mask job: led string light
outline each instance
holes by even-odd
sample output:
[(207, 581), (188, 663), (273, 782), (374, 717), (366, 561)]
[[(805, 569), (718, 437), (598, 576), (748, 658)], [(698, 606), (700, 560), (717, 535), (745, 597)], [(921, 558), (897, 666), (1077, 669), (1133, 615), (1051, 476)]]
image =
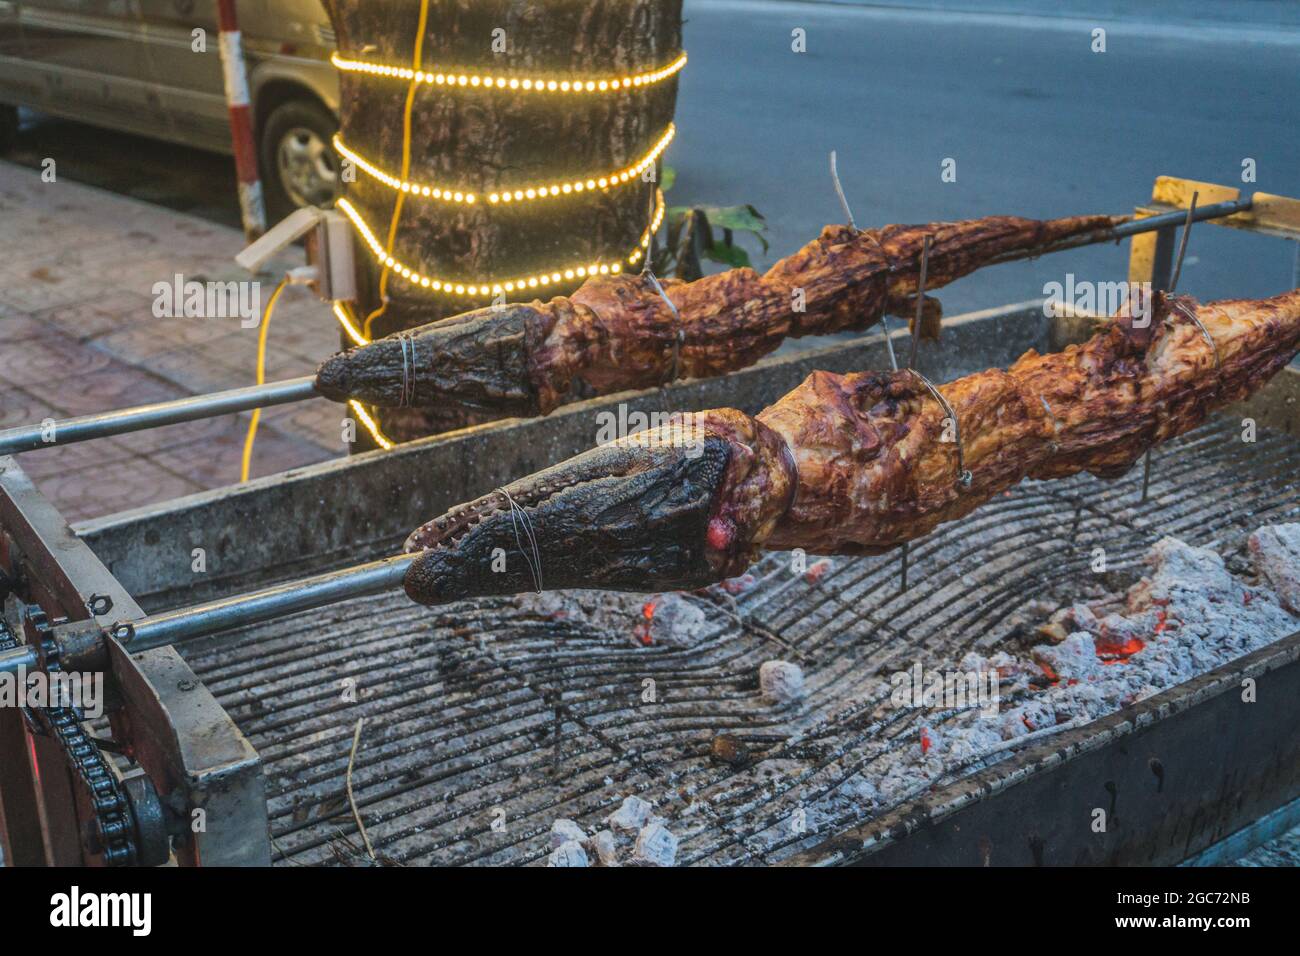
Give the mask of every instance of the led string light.
[[(348, 336), (357, 346), (365, 346), (370, 341), (356, 326), (354, 317), (347, 303), (336, 299), (332, 304), (333, 313)], [(394, 443), (385, 436), (374, 419), (365, 410), (361, 403), (354, 399), (349, 399), (348, 404), (379, 447), (385, 450), (391, 449)]]
[(580, 94), (605, 93), (639, 88), (656, 84), (673, 76), (685, 66), (688, 57), (684, 51), (669, 64), (657, 70), (618, 77), (571, 79), (508, 76), (430, 69), (423, 70), (346, 58), (335, 52), (331, 57), (332, 64), (342, 72), (356, 72), (432, 85), (462, 88), (493, 89), (542, 93), (565, 93)]
[(393, 442), (385, 437), (380, 430), (377, 424), (365, 410), (361, 403), (354, 399), (350, 399), (349, 404), (378, 445), (384, 450), (390, 450), (393, 446)]
[[(382, 266), (395, 272), (412, 285), (459, 296), (477, 296), (543, 287), (577, 278), (620, 273), (623, 267), (621, 262), (607, 263), (595, 262), (588, 265), (565, 267), (507, 281), (494, 281), (464, 282), (427, 276), (405, 265), (385, 251), (384, 247), (349, 200), (341, 197), (336, 205), (351, 221)], [(626, 258), (627, 265), (634, 265), (639, 262), (664, 217), (664, 199), (661, 191), (656, 190), (656, 208), (651, 222), (643, 232), (636, 247)]]
[[(338, 70), (399, 79), (408, 83), (403, 122), (403, 150), (401, 176), (390, 175), (345, 145), (339, 135), (333, 141), (337, 152), (398, 193), (385, 247), (349, 200), (341, 197), (335, 206), (346, 214), (382, 267), (380, 283), (381, 306), (368, 316), (360, 329), (348, 303), (335, 301), (332, 311), (349, 338), (359, 346), (370, 343), (370, 324), (385, 311), (389, 300), (384, 290), (390, 272), (395, 272), (412, 285), (450, 294), (473, 296), (534, 289), (563, 281), (622, 272), (622, 262), (576, 266), (503, 282), (459, 283), (427, 276), (405, 266), (392, 255), (403, 200), (407, 194), (454, 203), (474, 204), (481, 196), (466, 190), (447, 189), (408, 181), (410, 155), (410, 126), (414, 95), (420, 85), (568, 94), (617, 93), (656, 84), (676, 75), (688, 62), (685, 51), (661, 69), (620, 77), (577, 79), (505, 76), (449, 71), (440, 72), (421, 69), (421, 47), (429, 0), (422, 0), (411, 68), (349, 59), (335, 52), (330, 60)], [(487, 202), (494, 204), (529, 201), (606, 189), (629, 183), (658, 159), (675, 135), (675, 126), (670, 123), (661, 138), (641, 160), (625, 169), (607, 175), (488, 193)], [(656, 189), (653, 215), (636, 246), (625, 259), (632, 267), (642, 260), (665, 215), (663, 191)], [(349, 405), (380, 448), (388, 450), (394, 446), (360, 402), (350, 398)]]
[(490, 192), (483, 197), (472, 192), (408, 181), (384, 171), (345, 144), (339, 134), (334, 136), (333, 145), (341, 156), (351, 161), (373, 178), (393, 189), (416, 196), (460, 204), (476, 204), (481, 197), (491, 204), (504, 204), (550, 198), (625, 185), (639, 178), (644, 171), (656, 162), (675, 136), (675, 125), (670, 123), (664, 134), (649, 151), (635, 164), (624, 169), (604, 175), (569, 181)]
[(363, 335), (356, 327), (352, 317), (346, 309), (341, 301), (334, 301), (333, 306), (333, 313), (348, 336), (358, 347), (368, 344), (370, 340)]

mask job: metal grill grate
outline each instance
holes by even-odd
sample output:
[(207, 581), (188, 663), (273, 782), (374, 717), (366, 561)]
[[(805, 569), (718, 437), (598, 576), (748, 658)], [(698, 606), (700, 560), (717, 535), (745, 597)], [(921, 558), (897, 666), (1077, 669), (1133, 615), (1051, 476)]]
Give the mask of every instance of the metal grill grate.
[[(720, 590), (690, 596), (709, 616), (707, 636), (690, 649), (633, 646), (627, 633), (605, 633), (581, 623), (546, 619), (501, 600), (464, 603), (432, 612), (391, 594), (239, 632), (220, 644), (185, 656), (261, 752), (268, 772), (271, 828), (278, 863), (333, 862), (340, 839), (359, 844), (343, 786), (355, 721), (367, 717), (352, 784), (375, 851), (405, 864), (528, 863), (545, 859), (549, 826), (559, 816), (593, 826), (631, 792), (655, 800), (681, 841), (678, 863), (773, 863), (932, 787), (926, 780), (885, 806), (865, 807), (851, 799), (832, 800), (850, 779), (870, 779), (883, 753), (919, 743), (916, 713), (882, 706), (880, 675), (920, 660), (931, 668), (953, 667), (967, 651), (1017, 642), (1031, 601), (1071, 599), (1086, 573), (1092, 547), (1105, 547), (1111, 569), (1136, 578), (1138, 558), (1163, 534), (1230, 551), (1258, 525), (1300, 517), (1300, 444), (1264, 430), (1256, 444), (1244, 444), (1234, 423), (1221, 420), (1157, 452), (1149, 501), (1139, 503), (1140, 472), (1112, 484), (1085, 477), (1050, 483), (1030, 482), (913, 545), (910, 589), (900, 594), (897, 555), (837, 561), (815, 584), (790, 572), (787, 557), (772, 554), (753, 570), (760, 583), (734, 599)], [(758, 664), (775, 656), (798, 661), (807, 675), (809, 697), (794, 709), (776, 710), (759, 698)], [(719, 763), (708, 752), (718, 733), (734, 734), (754, 755), (744, 768)], [(787, 824), (796, 808), (816, 803), (824, 809), (797, 834)], [(356, 680), (358, 703), (343, 702), (341, 681)], [(657, 703), (641, 702), (645, 679), (656, 681)], [(927, 712), (924, 724), (941, 729), (946, 716)], [(946, 768), (949, 779), (984, 765)]]

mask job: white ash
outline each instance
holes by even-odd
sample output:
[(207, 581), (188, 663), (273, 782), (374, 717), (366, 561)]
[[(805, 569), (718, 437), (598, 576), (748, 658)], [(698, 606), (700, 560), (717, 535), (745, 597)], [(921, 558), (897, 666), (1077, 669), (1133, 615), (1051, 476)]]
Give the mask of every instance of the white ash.
[(598, 865), (608, 867), (620, 865), (617, 853), (617, 843), (614, 833), (610, 830), (602, 830), (591, 837), (587, 842), (587, 846), (596, 857)]
[(761, 664), (759, 670), (759, 680), (762, 693), (765, 699), (776, 705), (791, 704), (804, 696), (804, 674), (799, 665), (781, 660), (770, 660)]
[(576, 841), (566, 841), (551, 851), (547, 863), (547, 867), (587, 867), (589, 863), (587, 855), (582, 845)]
[(665, 867), (674, 866), (679, 841), (668, 829), (660, 818), (654, 817), (641, 830), (633, 847), (632, 864)]
[(571, 820), (561, 818), (552, 822), (550, 841), (552, 848), (557, 848), (567, 842), (574, 842), (581, 843), (586, 840), (588, 835), (578, 824)]
[(593, 633), (618, 635), (639, 646), (656, 646), (683, 649), (694, 647), (710, 632), (710, 620), (696, 602), (680, 593), (641, 594), (578, 589), (519, 594), (511, 600), (519, 609), (550, 620), (567, 622), (588, 628)]
[(634, 795), (625, 798), (618, 809), (607, 817), (607, 821), (615, 830), (632, 831), (638, 831), (644, 826), (652, 811), (652, 805), (643, 799)]
[[(1258, 584), (1233, 576), (1218, 553), (1167, 537), (1155, 543), (1146, 557), (1151, 572), (1122, 595), (1102, 594), (1100, 600), (1075, 604), (1056, 613), (1046, 632), (1055, 635), (1053, 642), (1033, 647), (1027, 654), (969, 652), (957, 665), (965, 673), (997, 672), (1000, 704), (992, 718), (974, 707), (951, 715), (938, 707), (921, 709), (910, 731), (865, 770), (853, 773), (803, 808), (808, 833), (862, 820), (916, 797), (944, 778), (971, 772), (1010, 755), (1019, 738), (1071, 722), (1088, 722), (1145, 699), (1300, 630), (1300, 615), (1283, 607), (1283, 596), (1300, 575), (1300, 523), (1262, 528), (1249, 539)], [(766, 760), (749, 769), (746, 778), (768, 791), (790, 789), (787, 800), (799, 800), (804, 786), (819, 794), (817, 772), (840, 777), (843, 769), (832, 766), (814, 773), (802, 761)], [(774, 842), (788, 843), (789, 823), (781, 823), (765, 833)], [(888, 681), (882, 682), (875, 695), (888, 701)], [(888, 717), (892, 708), (887, 702), (877, 716)], [(727, 796), (719, 791), (704, 803)]]
[(558, 834), (582, 833), (581, 838), (561, 841), (549, 854), (546, 866), (588, 866), (593, 856), (597, 866), (607, 867), (630, 866), (650, 866), (669, 867), (675, 864), (679, 840), (662, 817), (652, 814), (652, 805), (638, 797), (632, 796), (625, 799), (619, 809), (608, 817), (612, 827), (588, 836), (576, 822), (566, 819), (555, 820), (552, 825), (552, 839)]
[(638, 639), (644, 644), (652, 646), (663, 646), (684, 649), (694, 647), (704, 635), (709, 625), (709, 620), (704, 612), (698, 605), (676, 593), (665, 593), (654, 597), (644, 605), (643, 614), (646, 622)]
[(1263, 527), (1250, 536), (1248, 544), (1256, 568), (1261, 577), (1276, 593), (1282, 606), (1293, 614), (1300, 615), (1300, 524), (1288, 524)]
[[(734, 860), (744, 863), (758, 853), (773, 862), (821, 840), (837, 829), (862, 823), (921, 797), (927, 790), (1007, 758), (1063, 725), (1077, 726), (1168, 689), (1300, 630), (1300, 615), (1285, 605), (1300, 574), (1299, 524), (1260, 528), (1249, 539), (1249, 567), (1234, 552), (1230, 565), (1216, 552), (1166, 538), (1149, 548), (1146, 576), (1123, 592), (1106, 592), (1102, 579), (1089, 576), (1070, 585), (1078, 600), (1055, 613), (1046, 603), (1020, 609), (1028, 629), (1052, 616), (1042, 629), (1048, 637), (1031, 647), (1004, 644), (922, 664), (969, 673), (996, 672), (996, 707), (897, 706), (890, 701), (890, 671), (863, 679), (835, 711), (793, 721), (781, 739), (756, 744), (753, 764), (728, 770), (717, 782), (681, 787), (665, 784), (664, 791), (625, 801), (608, 819), (614, 854), (601, 856), (591, 836), (584, 844), (591, 859), (650, 866), (654, 847), (669, 842), (653, 830), (642, 842), (642, 832), (653, 822), (669, 830), (684, 849), (737, 817), (779, 801), (799, 811), (775, 816), (769, 830), (747, 835), (745, 848), (735, 849)], [(863, 727), (868, 721), (892, 727), (863, 746), (819, 750), (817, 727), (848, 719)], [(905, 652), (895, 657), (898, 671), (913, 666)], [(671, 820), (654, 817), (650, 800)]]

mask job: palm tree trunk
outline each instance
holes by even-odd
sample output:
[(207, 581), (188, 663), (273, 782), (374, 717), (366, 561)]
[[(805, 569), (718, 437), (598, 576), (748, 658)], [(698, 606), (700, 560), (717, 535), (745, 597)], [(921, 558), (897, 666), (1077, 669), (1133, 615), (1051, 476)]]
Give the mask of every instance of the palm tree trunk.
[[(477, 295), (439, 293), (392, 272), (386, 283), (387, 306), (380, 295), (381, 266), (365, 241), (358, 241), (358, 319), (371, 318), (369, 335), (373, 338), (492, 303), (491, 285), (600, 261), (639, 269), (626, 258), (639, 244), (654, 208), (656, 185), (639, 176), (628, 183), (528, 201), (488, 202), (494, 191), (592, 179), (633, 166), (652, 149), (669, 127), (676, 103), (677, 75), (626, 90), (580, 93), (416, 82), (411, 110), (408, 182), (475, 194), (472, 205), (405, 194), (391, 256), (403, 265), (434, 280), (450, 279), (460, 286), (490, 286)], [(429, 0), (420, 60), (424, 71), (508, 78), (584, 79), (619, 78), (656, 71), (678, 58), (681, 44), (681, 0)], [(340, 71), (342, 143), (372, 165), (402, 179), (404, 114), (410, 81), (346, 68)], [(422, 0), (325, 0), (343, 59), (411, 68)], [(400, 192), (358, 168), (345, 196), (384, 246)], [(462, 411), (436, 415), (406, 409), (380, 413), (381, 427), (396, 441), (467, 423)], [(572, 293), (581, 278), (503, 293), (507, 302)]]

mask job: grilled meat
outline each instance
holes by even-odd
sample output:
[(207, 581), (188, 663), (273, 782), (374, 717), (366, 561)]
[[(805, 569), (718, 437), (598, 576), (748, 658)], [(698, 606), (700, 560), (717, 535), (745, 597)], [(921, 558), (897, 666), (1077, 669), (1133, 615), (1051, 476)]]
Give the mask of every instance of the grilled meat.
[[(1121, 217), (1086, 216), (1042, 221), (1005, 216), (858, 231), (846, 226), (827, 226), (818, 238), (760, 275), (750, 268), (735, 269), (687, 283), (667, 279), (661, 284), (679, 315), (675, 315), (647, 275), (617, 275), (592, 277), (572, 297), (485, 308), (395, 335), (331, 357), (317, 371), (317, 389), (325, 396), (341, 401), (352, 398), (380, 406), (433, 405), (450, 401), (509, 414), (545, 415), (573, 394), (593, 395), (658, 385), (677, 377), (708, 377), (746, 367), (776, 349), (786, 338), (867, 329), (888, 313), (913, 317), (923, 237), (933, 235), (926, 287), (936, 289), (1000, 257), (1037, 254), (1056, 242), (1112, 228)], [(921, 335), (936, 337), (940, 315), (939, 301), (926, 297)]]
[[(671, 423), (592, 450), (455, 510), (415, 531), (407, 550), (423, 552), (406, 574), (406, 590), (414, 600), (431, 604), (467, 596), (542, 588), (581, 587), (647, 591), (698, 587), (739, 574), (764, 549), (802, 549), (821, 554), (882, 553), (967, 513), (1025, 478), (1058, 478), (1085, 471), (1106, 479), (1122, 475), (1152, 446), (1193, 429), (1217, 409), (1254, 393), (1300, 351), (1300, 290), (1261, 301), (1232, 300), (1200, 305), (1189, 297), (1157, 295), (1145, 315), (1126, 308), (1086, 343), (1052, 354), (1025, 353), (1012, 367), (971, 374), (938, 388), (956, 421), (920, 377), (911, 372), (817, 373), (754, 418), (731, 408), (679, 416)], [(489, 556), (499, 546), (511, 554), (506, 572), (491, 573)], [(525, 528), (530, 542), (530, 569), (515, 544)]]

